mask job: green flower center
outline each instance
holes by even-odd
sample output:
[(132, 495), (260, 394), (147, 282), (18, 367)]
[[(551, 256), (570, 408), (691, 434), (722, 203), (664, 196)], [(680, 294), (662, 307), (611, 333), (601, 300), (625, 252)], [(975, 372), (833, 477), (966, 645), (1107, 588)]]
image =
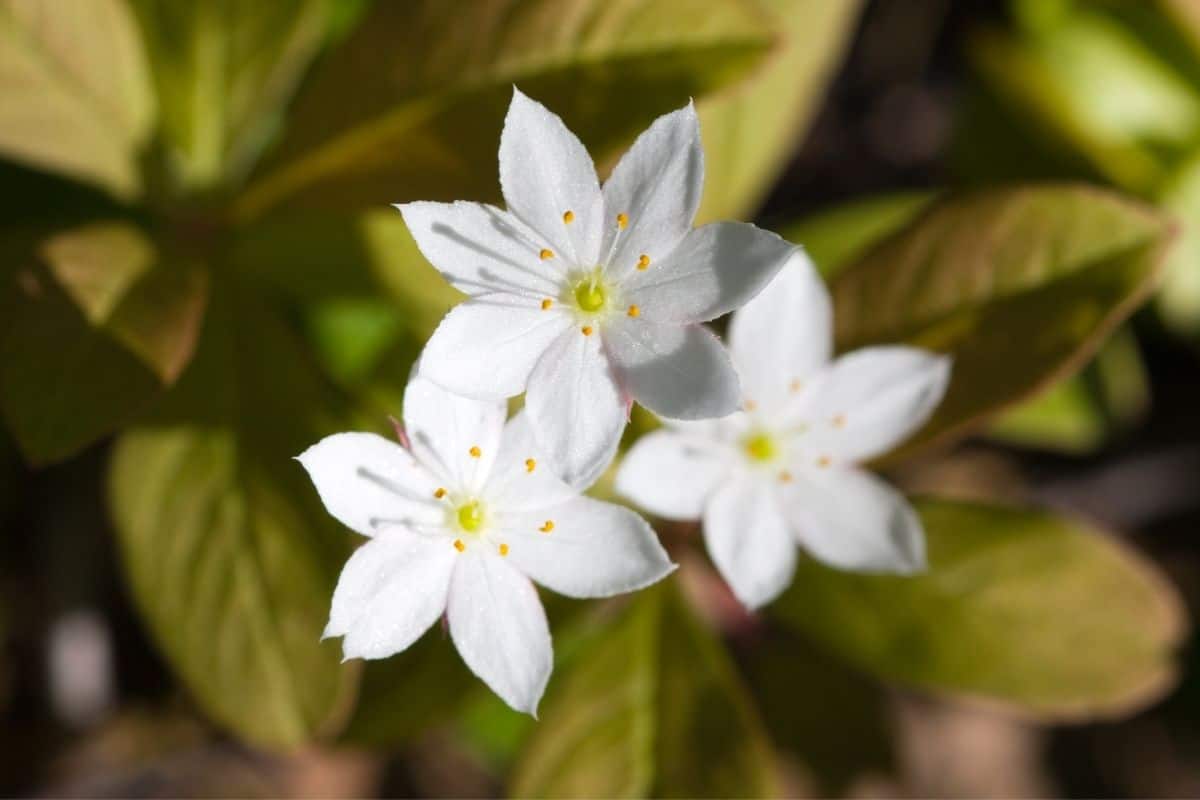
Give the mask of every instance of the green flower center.
[(601, 310), (606, 305), (607, 295), (603, 285), (594, 277), (577, 284), (574, 294), (577, 305), (582, 310), (589, 313)]
[(771, 436), (765, 433), (759, 433), (747, 437), (743, 442), (744, 451), (752, 459), (765, 462), (774, 459), (778, 453), (778, 449), (774, 440)]
[(475, 533), (480, 529), (483, 523), (483, 512), (478, 501), (471, 501), (459, 507), (457, 511), (457, 518), (459, 526), (465, 531), (469, 533)]

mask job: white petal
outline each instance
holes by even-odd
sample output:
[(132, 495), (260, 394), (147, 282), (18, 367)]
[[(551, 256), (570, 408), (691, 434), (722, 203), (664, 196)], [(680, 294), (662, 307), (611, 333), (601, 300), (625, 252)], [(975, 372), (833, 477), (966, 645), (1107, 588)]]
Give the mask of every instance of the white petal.
[(468, 202), (443, 203), (423, 201), (397, 205), (419, 249), (449, 283), (468, 295), (501, 292), (538, 300), (547, 296), (556, 297), (558, 293), (557, 279), (561, 271), (553, 261), (548, 265), (540, 256), (541, 251), (549, 246), (549, 242), (507, 212), (488, 205)]
[(790, 584), (795, 570), (796, 544), (770, 484), (748, 478), (742, 478), (723, 487), (714, 495), (704, 511), (704, 537), (711, 558), (737, 597), (747, 608), (754, 609), (772, 601)]
[(675, 520), (699, 520), (709, 498), (729, 472), (731, 467), (730, 454), (717, 443), (671, 430), (658, 430), (640, 438), (622, 460), (615, 481), (616, 492), (654, 515)]
[(776, 276), (755, 298), (732, 315), (728, 336), (730, 352), (739, 375), (745, 397), (754, 401), (765, 418), (772, 418), (780, 412), (794, 393), (831, 359), (832, 351), (832, 311), (829, 293), (808, 257), (802, 250), (796, 250)]
[(427, 522), (441, 518), (441, 512), (431, 499), (437, 479), (400, 445), (372, 433), (343, 433), (326, 437), (297, 457), (310, 476), (327, 511), (346, 526), (366, 536), (374, 536), (386, 523)]
[(507, 703), (515, 709), (536, 716), (536, 709), (550, 675), (553, 659), (550, 635), (544, 611), (532, 583), (501, 557), (478, 547), (468, 547), (459, 559), (451, 581), (447, 614), (452, 638), (466, 665)]
[[(665, 258), (690, 230), (702, 195), (704, 166), (698, 119), (693, 104), (660, 117), (640, 135), (631, 148), (619, 161), (603, 188), (605, 215), (603, 253), (612, 253), (608, 265), (610, 273), (619, 277), (633, 270), (641, 255), (647, 255), (653, 263)], [(617, 214), (625, 214), (629, 222), (623, 230), (616, 224)]]
[(612, 459), (627, 421), (627, 410), (607, 357), (602, 351), (599, 334), (585, 335), (574, 327), (564, 333), (548, 348), (530, 376), (526, 402), (526, 412), (538, 447), (560, 478), (572, 486), (582, 489), (592, 484)]
[(951, 362), (949, 358), (916, 348), (904, 347), (873, 347), (859, 350), (838, 358), (832, 365), (818, 373), (803, 391), (790, 415), (806, 424), (807, 430), (801, 440), (803, 446), (838, 463), (856, 463), (886, 452), (906, 438), (926, 422), (943, 397), (949, 380)]
[(833, 467), (825, 470), (806, 470), (795, 474), (791, 482), (781, 485), (780, 496), (797, 536), (809, 552), (820, 561), (842, 569), (909, 574), (925, 569), (924, 533), (919, 520), (905, 498), (885, 483), (865, 471)]
[(533, 436), (527, 412), (521, 411), (505, 427), (498, 455), (483, 493), (489, 505), (509, 511), (520, 511), (560, 504), (577, 496), (580, 492), (561, 480), (541, 455)]
[(639, 306), (642, 317), (653, 321), (683, 323), (707, 321), (742, 306), (756, 295), (772, 278), (797, 248), (775, 234), (745, 223), (723, 222), (706, 225), (694, 230), (662, 261), (652, 261), (647, 268), (630, 273), (622, 285), (628, 302)]
[[(576, 265), (590, 267), (598, 261), (603, 219), (603, 201), (593, 162), (582, 144), (557, 115), (515, 88), (501, 136), (499, 155), (501, 187), (509, 210), (550, 241), (558, 257), (573, 260)], [(568, 224), (564, 220), (564, 214), (570, 210), (575, 218)]]
[(410, 379), (404, 394), (403, 415), (405, 430), (414, 454), (432, 472), (451, 484), (450, 489), (474, 493), (484, 484), (499, 450), (507, 413), (507, 403), (503, 400), (476, 400), (449, 391), (418, 375)]
[(468, 300), (450, 311), (435, 330), (422, 353), (419, 369), (421, 374), (449, 389), (467, 396), (483, 398), (512, 397), (524, 391), (531, 371), (550, 343), (573, 323), (569, 316), (554, 309), (543, 311), (537, 307), (524, 308), (483, 300)]
[(356, 550), (343, 569), (333, 596), (330, 619), (324, 636), (345, 636), (342, 648), (346, 658), (382, 659), (404, 650), (425, 632), (445, 610), (451, 573), (458, 556), (448, 537), (427, 537), (399, 529), (389, 529)]
[(522, 513), (505, 513), (498, 520), (495, 536), (509, 545), (508, 559), (521, 571), (536, 582), (561, 594), (581, 598), (606, 597), (639, 589), (656, 582), (675, 569), (649, 525), (637, 514), (621, 506), (584, 497), (579, 497), (560, 505)]
[(663, 417), (690, 420), (718, 417), (733, 413), (741, 404), (738, 378), (726, 349), (711, 331), (700, 325), (662, 325), (637, 319), (623, 319), (605, 328), (604, 341), (625, 390), (646, 408)]

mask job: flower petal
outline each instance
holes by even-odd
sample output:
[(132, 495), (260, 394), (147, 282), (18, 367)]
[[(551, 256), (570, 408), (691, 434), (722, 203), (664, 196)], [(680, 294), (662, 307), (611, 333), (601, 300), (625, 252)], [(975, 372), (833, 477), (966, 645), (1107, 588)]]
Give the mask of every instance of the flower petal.
[(787, 514), (800, 541), (815, 558), (834, 567), (853, 570), (910, 574), (923, 570), (926, 564), (923, 528), (905, 497), (870, 473), (855, 469), (832, 468), (824, 470), (809, 470), (796, 474), (791, 482), (781, 486), (780, 493)]
[(397, 205), (420, 251), (456, 289), (473, 296), (496, 292), (512, 294), (532, 299), (557, 296), (560, 270), (547, 267), (539, 255), (549, 242), (512, 215), (490, 205), (467, 202), (442, 203), (421, 201)]
[(422, 375), (451, 390), (469, 397), (488, 398), (511, 397), (524, 391), (531, 372), (551, 342), (573, 323), (569, 316), (554, 309), (543, 311), (537, 308), (516, 307), (486, 300), (468, 300), (450, 311), (435, 330), (421, 356), (419, 370)]
[(530, 426), (528, 414), (522, 410), (506, 424), (497, 458), (483, 493), (490, 505), (508, 511), (520, 511), (557, 505), (578, 496), (579, 491), (564, 483), (541, 457)]
[(645, 407), (661, 416), (674, 419), (703, 419), (724, 416), (738, 409), (741, 394), (737, 375), (727, 352), (715, 335), (705, 327), (698, 325), (662, 325), (637, 319), (623, 319), (605, 328), (604, 341), (626, 391)]
[(622, 460), (615, 481), (616, 492), (652, 514), (672, 520), (699, 520), (709, 498), (730, 471), (729, 453), (717, 444), (671, 430), (658, 430), (640, 438)]
[[(515, 88), (501, 136), (499, 156), (501, 186), (508, 209), (550, 242), (556, 256), (571, 259), (576, 265), (590, 267), (598, 261), (603, 217), (603, 201), (593, 162), (583, 145), (558, 116)], [(564, 217), (569, 210), (572, 216), (569, 224)]]
[(558, 476), (571, 486), (581, 488), (591, 485), (612, 459), (627, 421), (627, 410), (607, 357), (601, 350), (600, 335), (583, 335), (577, 327), (563, 333), (549, 347), (530, 375), (526, 397), (526, 410), (538, 449), (548, 460)]
[(310, 476), (327, 511), (344, 525), (366, 536), (374, 536), (387, 522), (402, 524), (408, 522), (426, 524), (441, 517), (441, 512), (432, 499), (436, 478), (417, 461), (412, 454), (399, 445), (373, 433), (343, 433), (326, 437), (297, 457)]
[(744, 477), (716, 491), (704, 512), (704, 537), (710, 556), (736, 596), (747, 608), (754, 609), (772, 601), (791, 583), (796, 561), (796, 544), (770, 485)]
[(924, 424), (943, 397), (949, 380), (951, 362), (949, 358), (916, 348), (891, 346), (866, 348), (842, 356), (815, 376), (798, 398), (796, 406), (788, 412), (789, 422), (801, 421), (808, 427), (801, 442), (806, 448), (837, 463), (856, 463), (886, 452)]
[(406, 388), (403, 403), (403, 416), (406, 430), (414, 455), (432, 472), (451, 484), (448, 488), (474, 493), (484, 484), (499, 450), (507, 413), (507, 403), (503, 400), (475, 400), (449, 391), (418, 375), (411, 378)]
[(622, 286), (629, 303), (638, 305), (642, 318), (658, 322), (692, 323), (710, 320), (745, 304), (767, 284), (797, 248), (775, 234), (745, 223), (723, 222), (706, 225), (694, 230), (661, 262), (651, 261), (648, 267), (630, 274)]
[(515, 709), (536, 716), (536, 709), (550, 675), (553, 658), (550, 635), (544, 611), (532, 583), (502, 558), (479, 547), (469, 547), (460, 557), (451, 581), (447, 613), (452, 638), (466, 665), (507, 703)]
[(621, 506), (584, 497), (578, 497), (560, 505), (522, 513), (505, 513), (497, 521), (497, 534), (510, 548), (507, 558), (521, 571), (536, 582), (561, 594), (579, 598), (607, 597), (645, 587), (668, 575), (674, 568), (650, 526), (637, 514)]
[(753, 400), (764, 417), (769, 419), (779, 414), (795, 392), (829, 361), (832, 355), (832, 309), (829, 293), (808, 257), (802, 250), (796, 250), (774, 279), (755, 297), (732, 316), (728, 335), (730, 351), (746, 397)]
[[(603, 188), (605, 214), (603, 252), (611, 254), (607, 264), (610, 274), (618, 278), (633, 271), (641, 255), (645, 255), (654, 263), (666, 258), (691, 229), (702, 195), (704, 172), (704, 156), (700, 140), (699, 122), (693, 104), (660, 117), (640, 135), (628, 152), (620, 159)], [(617, 224), (618, 214), (624, 214), (627, 224), (623, 227)]]
[(425, 632), (445, 610), (452, 571), (458, 555), (448, 538), (424, 536), (400, 529), (392, 529), (382, 533), (355, 551), (344, 567), (333, 596), (330, 618), (324, 636), (344, 636), (343, 649), (346, 658), (381, 659), (404, 650)]

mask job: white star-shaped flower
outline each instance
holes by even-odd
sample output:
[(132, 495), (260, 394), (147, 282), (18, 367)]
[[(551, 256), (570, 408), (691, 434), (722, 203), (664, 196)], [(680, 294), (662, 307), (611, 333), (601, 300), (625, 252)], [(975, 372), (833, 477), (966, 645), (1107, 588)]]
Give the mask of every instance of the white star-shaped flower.
[(515, 89), (499, 145), (500, 180), (508, 211), (478, 203), (414, 202), (398, 206), (421, 252), (449, 282), (471, 297), (448, 314), (428, 343), (420, 361), (420, 373), (453, 391), (479, 398), (511, 397), (524, 392), (535, 438), (560, 475), (571, 484), (588, 484), (613, 457), (633, 399), (667, 419), (702, 419), (723, 416), (737, 409), (740, 396), (736, 374), (720, 341), (700, 324), (741, 306), (765, 286), (795, 247), (777, 236), (744, 223), (718, 223), (692, 228), (703, 185), (703, 158), (697, 117), (691, 105), (660, 118), (633, 143), (601, 190), (591, 158), (560, 118)]
[(797, 543), (822, 562), (844, 569), (909, 574), (925, 568), (924, 535), (918, 518), (902, 495), (856, 465), (889, 450), (926, 422), (946, 391), (951, 360), (917, 348), (894, 346), (864, 348), (832, 360), (832, 310), (827, 290), (805, 256), (798, 253), (762, 293), (733, 316), (729, 336), (732, 355), (746, 392), (745, 411), (705, 423), (671, 423), (639, 440), (621, 464), (616, 490), (651, 512), (670, 519), (703, 519), (704, 537), (713, 561), (743, 605), (754, 609), (771, 601), (790, 584), (795, 568)]
[(300, 456), (327, 510), (342, 523), (370, 539), (351, 556), (337, 583), (325, 636), (342, 636), (345, 657), (383, 658), (406, 649), (445, 613), (452, 639), (467, 666), (514, 709), (534, 714), (552, 668), (551, 640), (544, 611), (531, 580), (570, 597), (604, 597), (641, 588), (666, 576), (674, 567), (646, 521), (626, 508), (582, 496), (541, 465), (524, 413), (507, 422), (505, 403), (463, 399), (417, 376), (406, 388), (403, 410), (407, 447), (370, 433), (342, 433), (325, 438)]

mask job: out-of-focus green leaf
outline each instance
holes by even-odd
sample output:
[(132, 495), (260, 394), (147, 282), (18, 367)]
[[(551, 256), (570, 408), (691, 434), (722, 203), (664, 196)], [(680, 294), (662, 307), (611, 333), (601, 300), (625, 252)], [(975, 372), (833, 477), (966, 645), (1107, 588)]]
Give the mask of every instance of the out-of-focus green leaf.
[(236, 207), (242, 217), (252, 217), (298, 194), (314, 204), (358, 207), (416, 199), (497, 198), (496, 155), (501, 125), (514, 85), (556, 110), (583, 138), (598, 161), (656, 116), (741, 78), (766, 55), (773, 37), (759, 8), (742, 0), (653, 0), (637, 3), (614, 3), (603, 0), (537, 0), (523, 3), (446, 3), (439, 0), (414, 0), (402, 3), (377, 3), (355, 32), (321, 68), (299, 99), (287, 139)]
[(1174, 174), (1163, 190), (1160, 201), (1165, 209), (1173, 213), (1180, 222), (1181, 230), (1180, 240), (1168, 260), (1162, 289), (1157, 298), (1158, 308), (1166, 322), (1177, 330), (1188, 335), (1200, 334), (1200, 151)]
[(1176, 592), (1154, 567), (1106, 535), (1049, 513), (943, 501), (927, 501), (917, 504), (927, 535), (930, 570), (914, 578), (843, 573), (805, 559), (790, 590), (772, 608), (779, 619), (808, 633), (852, 663), (890, 682), (980, 698), (1043, 720), (1072, 720), (1124, 714), (1157, 698), (1174, 679), (1173, 653), (1183, 634), (1182, 606)]
[(186, 188), (202, 187), (225, 178), (243, 176), (280, 123), (284, 105), (326, 36), (326, 0), (271, 0), (267, 2), (242, 2), (238, 0), (133, 0), (154, 70), (168, 155), (177, 179)]
[(154, 123), (155, 111), (144, 54), (134, 19), (122, 0), (89, 0), (83, 3), (64, 3), (53, 0), (4, 0), (0, 5), (0, 149), (2, 155), (104, 187), (121, 198), (130, 199), (142, 190), (137, 157)]
[(670, 581), (640, 592), (615, 622), (598, 630), (573, 658), (574, 667), (557, 675), (542, 708), (542, 716), (515, 769), (509, 788), (513, 797), (740, 797), (771, 796), (777, 792), (772, 750), (748, 698), (720, 644), (691, 613)]
[(870, 344), (904, 342), (952, 354), (955, 358), (950, 389), (930, 422), (903, 451), (959, 435), (1078, 369), (1093, 354), (1107, 335), (1141, 303), (1152, 289), (1172, 235), (1168, 223), (1149, 209), (1109, 193), (1088, 188), (1062, 185), (985, 191), (942, 199), (900, 234), (880, 244), (839, 275), (832, 285), (838, 346), (845, 351)]
[(281, 322), (255, 302), (225, 294), (214, 303), (196, 359), (152, 419), (120, 437), (113, 454), (109, 496), (122, 558), (136, 604), (165, 655), (204, 710), (248, 741), (269, 746), (293, 746), (307, 741), (346, 710), (348, 671), (340, 668), (338, 643), (320, 641), (337, 572), (344, 561), (350, 538), (325, 512), (301, 469), (291, 458), (322, 435), (339, 429), (325, 389)]
[(766, 65), (750, 80), (701, 102), (698, 106), (706, 152), (704, 196), (697, 222), (752, 217), (789, 157), (798, 146), (824, 94), (826, 84), (842, 56), (859, 13), (860, 0), (770, 0), (764, 4), (772, 14), (782, 39)]

